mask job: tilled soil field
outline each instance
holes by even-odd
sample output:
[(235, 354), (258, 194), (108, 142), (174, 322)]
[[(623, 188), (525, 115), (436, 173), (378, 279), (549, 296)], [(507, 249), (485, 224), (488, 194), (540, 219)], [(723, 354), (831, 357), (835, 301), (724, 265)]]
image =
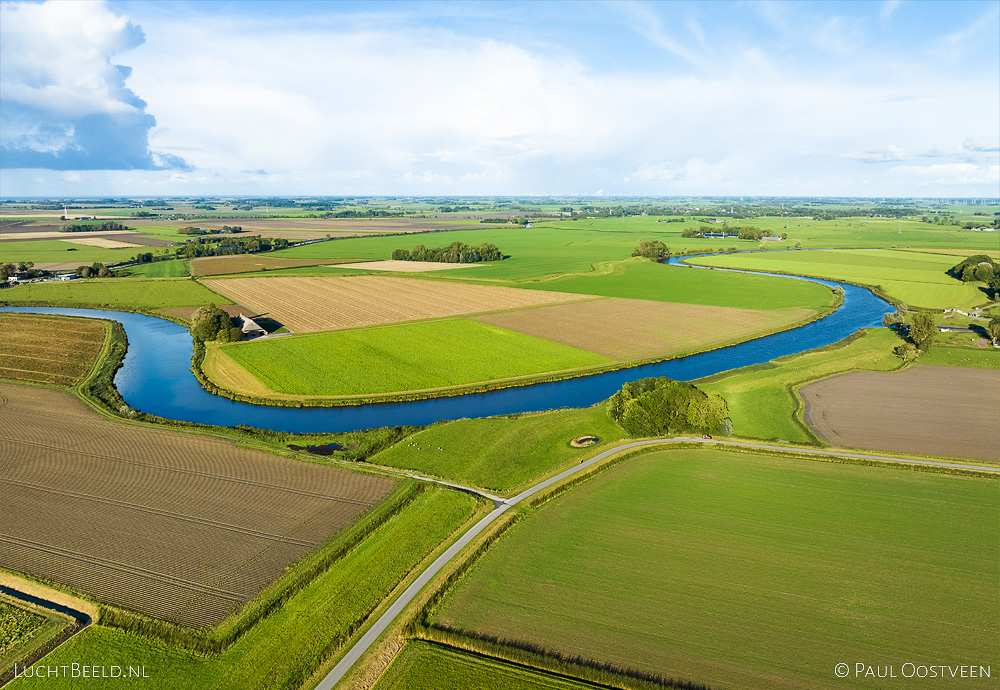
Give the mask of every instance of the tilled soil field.
[(105, 327), (102, 322), (90, 319), (78, 319), (27, 314), (5, 313), (0, 315), (0, 377), (40, 383), (63, 385), (72, 385), (88, 372), (105, 340)]
[(985, 460), (1000, 460), (1000, 427), (997, 423), (997, 412), (1000, 408), (1000, 371), (957, 367), (915, 366), (899, 373), (856, 372), (826, 379), (803, 387), (800, 392), (806, 403), (806, 421), (818, 435), (833, 445), (870, 449)]
[(384, 276), (355, 276), (351, 277), (305, 277), (239, 278), (202, 281), (205, 285), (232, 300), (246, 306), (258, 314), (266, 314), (298, 333), (370, 326), (391, 323), (593, 298), (574, 294), (503, 287), (473, 285)]
[(127, 425), (103, 419), (69, 396), (55, 391), (0, 384), (0, 492), (4, 498), (0, 518), (0, 566), (68, 586), (106, 602), (189, 627), (215, 626), (283, 574), (286, 567), (351, 523), (358, 515), (379, 503), (395, 485), (392, 480), (276, 457), (203, 436)]

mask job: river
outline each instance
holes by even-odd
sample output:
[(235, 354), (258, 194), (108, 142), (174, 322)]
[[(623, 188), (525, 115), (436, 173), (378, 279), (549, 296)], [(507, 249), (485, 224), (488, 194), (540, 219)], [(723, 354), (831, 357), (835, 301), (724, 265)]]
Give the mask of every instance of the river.
[[(189, 369), (193, 344), (188, 329), (167, 320), (135, 313), (87, 309), (44, 307), (1, 307), (0, 311), (55, 314), (116, 320), (122, 324), (130, 341), (128, 351), (114, 381), (124, 400), (133, 408), (159, 417), (222, 426), (246, 425), (266, 429), (302, 433), (334, 432), (400, 425), (426, 425), (437, 421), (538, 411), (567, 407), (586, 407), (609, 397), (626, 382), (655, 375), (686, 381), (832, 344), (863, 328), (880, 325), (883, 315), (894, 310), (889, 304), (861, 287), (810, 278), (799, 278), (833, 287), (839, 285), (845, 290), (842, 307), (822, 319), (794, 329), (704, 353), (628, 369), (558, 381), (468, 395), (427, 400), (333, 408), (292, 408), (260, 406), (228, 400), (205, 392)], [(665, 270), (700, 270), (693, 267)]]

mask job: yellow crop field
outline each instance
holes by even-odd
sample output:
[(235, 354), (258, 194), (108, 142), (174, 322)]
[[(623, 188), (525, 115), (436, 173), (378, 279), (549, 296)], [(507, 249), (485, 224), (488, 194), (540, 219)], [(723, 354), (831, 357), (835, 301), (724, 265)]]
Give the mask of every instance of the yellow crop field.
[(351, 277), (283, 277), (222, 279), (202, 281), (206, 286), (262, 315), (275, 319), (295, 332), (307, 332), (344, 329), (521, 307), (594, 298), (575, 294), (503, 287), (460, 284), (387, 276), (355, 276)]

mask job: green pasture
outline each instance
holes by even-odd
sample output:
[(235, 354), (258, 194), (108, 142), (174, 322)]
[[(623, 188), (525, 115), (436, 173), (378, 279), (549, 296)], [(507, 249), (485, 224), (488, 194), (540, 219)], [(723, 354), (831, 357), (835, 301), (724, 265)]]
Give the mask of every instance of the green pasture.
[(804, 307), (818, 309), (832, 305), (834, 298), (831, 289), (818, 284), (791, 278), (752, 275), (663, 265), (645, 260), (636, 259), (614, 265), (608, 274), (577, 275), (531, 284), (531, 288), (592, 295), (754, 309), (778, 309), (790, 307)]
[[(422, 493), (404, 510), (249, 631), (218, 657), (200, 658), (163, 643), (98, 625), (81, 632), (46, 658), (47, 664), (144, 666), (149, 679), (141, 681), (151, 687), (184, 690), (274, 690), (299, 688), (315, 671), (321, 657), (342, 645), (353, 632), (352, 628), (379, 606), (403, 577), (473, 514), (474, 499), (455, 491), (433, 488)], [(8, 686), (11, 690), (79, 688), (79, 679), (18, 679)], [(105, 679), (99, 682), (101, 688), (136, 688), (137, 681)]]
[(707, 393), (721, 395), (727, 402), (734, 428), (734, 435), (747, 438), (772, 439), (803, 443), (815, 442), (815, 438), (794, 420), (801, 401), (795, 390), (801, 384), (837, 374), (858, 370), (891, 371), (903, 365), (901, 360), (892, 355), (892, 349), (902, 342), (896, 334), (887, 329), (878, 328), (867, 331), (864, 335), (845, 344), (837, 344), (821, 349), (777, 359), (772, 362), (718, 374), (696, 382), (697, 387)]
[(31, 261), (35, 263), (70, 263), (76, 265), (89, 265), (95, 262), (103, 263), (108, 265), (126, 262), (138, 252), (154, 250), (159, 248), (130, 247), (115, 249), (110, 249), (71, 243), (57, 239), (46, 240), (8, 241), (0, 243), (0, 263)]
[(275, 392), (292, 395), (342, 396), (440, 388), (605, 364), (612, 361), (606, 357), (549, 341), (464, 319), (447, 319), (378, 327), (300, 335), (221, 346), (218, 353), (230, 358)]
[(495, 690), (500, 687), (506, 690), (583, 690), (596, 687), (590, 684), (457, 650), (419, 641), (410, 641), (396, 656), (374, 686), (374, 690), (411, 690), (416, 687), (425, 690)]
[[(997, 571), (1000, 560), (1000, 481), (703, 449), (675, 449), (644, 454), (615, 467), (537, 509), (493, 545), (433, 614), (432, 622), (561, 652), (724, 688), (871, 688), (871, 679), (840, 679), (833, 673), (837, 663), (901, 664), (905, 662), (1000, 666)], [(966, 679), (962, 687), (994, 688), (996, 679)]]
[[(625, 434), (609, 417), (603, 404), (595, 407), (576, 409), (567, 409), (523, 416), (469, 419), (440, 423), (419, 432), (371, 458), (370, 463), (417, 471), (428, 475), (509, 495), (530, 481), (552, 471), (585, 458), (623, 438)], [(586, 448), (570, 447), (570, 440), (583, 435), (597, 436), (600, 443)]]
[(0, 674), (12, 668), (13, 664), (17, 663), (23, 666), (25, 658), (30, 657), (57, 635), (72, 624), (72, 619), (62, 614), (14, 599), (0, 594)]
[(189, 273), (186, 260), (182, 259), (176, 259), (172, 260), (156, 262), (129, 267), (127, 270), (130, 276), (140, 276), (146, 278), (161, 278), (188, 277)]
[(55, 306), (92, 307), (127, 307), (149, 310), (160, 308), (198, 306), (214, 303), (227, 304), (232, 302), (196, 282), (185, 279), (156, 279), (148, 280), (121, 278), (109, 278), (37, 283), (33, 283), (6, 289), (0, 296), (0, 300), (12, 305), (31, 304), (47, 304)]
[(990, 347), (983, 349), (964, 347), (960, 348), (935, 345), (917, 359), (918, 364), (927, 365), (965, 367), (983, 369), (1000, 369), (1000, 349)]
[(776, 271), (880, 286), (891, 296), (912, 307), (935, 309), (954, 307), (965, 309), (989, 301), (986, 295), (980, 288), (984, 283), (964, 283), (944, 273), (960, 261), (959, 257), (930, 253), (884, 250), (826, 250), (821, 251), (759, 252), (697, 258), (689, 261), (702, 265), (763, 271)]

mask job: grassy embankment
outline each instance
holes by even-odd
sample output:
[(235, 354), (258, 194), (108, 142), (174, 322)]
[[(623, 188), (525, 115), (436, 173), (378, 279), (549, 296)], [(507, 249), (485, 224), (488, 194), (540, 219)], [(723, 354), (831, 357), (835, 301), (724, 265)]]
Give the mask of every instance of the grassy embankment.
[[(588, 408), (560, 410), (531, 415), (461, 420), (436, 424), (407, 438), (369, 459), (372, 464), (412, 470), (505, 495), (512, 495), (544, 475), (552, 473), (603, 450), (625, 437), (624, 433), (609, 417), (603, 405)], [(585, 448), (572, 448), (570, 441), (583, 434), (599, 437), (599, 443)]]
[(408, 690), (419, 687), (423, 690), (492, 690), (499, 687), (508, 690), (582, 690), (596, 687), (591, 684), (478, 655), (421, 641), (411, 641), (398, 653), (390, 666), (374, 686), (374, 690)]
[[(486, 639), (499, 639), (551, 652), (727, 687), (817, 688), (868, 687), (871, 681), (837, 679), (832, 667), (842, 660), (917, 660), (946, 657), (951, 664), (999, 665), (995, 610), (1000, 603), (995, 577), (1000, 552), (1000, 481), (709, 450), (680, 449), (644, 454), (603, 473), (533, 512), (493, 545), (433, 614), (432, 623)], [(532, 654), (520, 651), (513, 656), (523, 664)], [(968, 680), (969, 687), (992, 687), (989, 683)]]
[(831, 250), (819, 252), (764, 252), (706, 257), (691, 259), (691, 263), (710, 266), (791, 273), (879, 286), (890, 296), (910, 306), (928, 309), (941, 309), (955, 307), (966, 309), (990, 301), (980, 288), (984, 283), (964, 283), (946, 274), (961, 258), (951, 255), (922, 252), (883, 250)]

